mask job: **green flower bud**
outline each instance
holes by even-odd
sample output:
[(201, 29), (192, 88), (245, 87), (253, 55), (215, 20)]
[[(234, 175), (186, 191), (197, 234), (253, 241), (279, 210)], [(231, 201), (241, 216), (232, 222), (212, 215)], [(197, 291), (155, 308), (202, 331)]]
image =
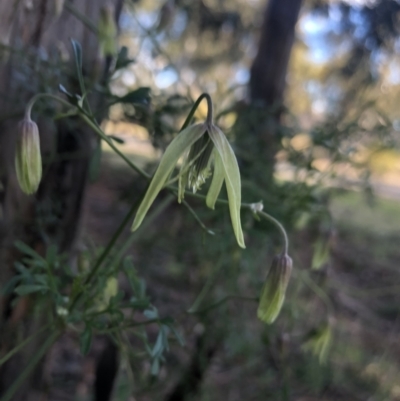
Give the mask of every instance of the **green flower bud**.
[(285, 298), (285, 294), (292, 270), (292, 259), (286, 254), (282, 254), (274, 257), (271, 267), (267, 275), (265, 283), (261, 294), (260, 301), (257, 313), (258, 318), (264, 322), (270, 324), (274, 322), (279, 314)]
[(30, 119), (30, 117), (26, 117), (19, 123), (18, 130), (18, 134), (16, 146), (15, 165), (18, 182), (23, 192), (27, 194), (32, 194), (36, 192), (41, 180), (42, 172), (42, 166), (40, 148), (40, 141), (38, 128), (37, 124)]

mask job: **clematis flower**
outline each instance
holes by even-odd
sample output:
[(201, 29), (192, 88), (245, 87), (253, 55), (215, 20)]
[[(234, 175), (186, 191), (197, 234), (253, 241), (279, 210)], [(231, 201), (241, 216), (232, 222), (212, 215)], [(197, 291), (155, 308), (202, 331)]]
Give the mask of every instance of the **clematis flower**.
[(234, 232), (239, 246), (245, 247), (240, 217), (241, 197), (241, 185), (239, 167), (234, 153), (225, 135), (220, 129), (210, 122), (206, 122), (192, 125), (183, 130), (171, 143), (166, 150), (154, 175), (147, 191), (139, 207), (131, 231), (138, 229), (151, 205), (162, 188), (166, 185), (177, 162), (183, 155), (184, 159), (179, 175), (178, 199), (180, 203), (184, 196), (184, 190), (187, 185), (195, 193), (211, 174), (211, 167), (214, 166), (213, 177), (206, 199), (207, 206), (213, 209), (224, 182), (227, 190), (230, 215)]
[(261, 294), (260, 301), (257, 313), (258, 318), (264, 322), (270, 324), (274, 322), (278, 316), (282, 307), (285, 297), (286, 290), (288, 285), (292, 270), (292, 259), (285, 253), (275, 256), (273, 260), (272, 265), (267, 275), (265, 283)]

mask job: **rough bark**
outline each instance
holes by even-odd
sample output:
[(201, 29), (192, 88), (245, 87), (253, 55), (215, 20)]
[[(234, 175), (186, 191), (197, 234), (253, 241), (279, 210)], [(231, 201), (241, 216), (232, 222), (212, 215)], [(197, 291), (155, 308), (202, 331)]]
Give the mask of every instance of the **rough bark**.
[[(35, 107), (34, 116), (39, 126), (44, 167), (43, 179), (36, 195), (25, 196), (19, 188), (16, 179), (14, 165), (15, 135), (18, 122), (21, 118), (27, 101), (32, 95), (41, 92), (56, 92), (59, 83), (73, 90), (77, 90), (70, 40), (72, 38), (80, 42), (83, 50), (83, 69), (86, 77), (93, 82), (100, 79), (99, 71), (104, 71), (104, 61), (99, 57), (97, 36), (74, 15), (65, 8), (60, 16), (56, 16), (55, 6), (57, 2), (53, 0), (0, 0), (0, 265), (0, 287), (14, 275), (13, 262), (19, 256), (12, 245), (17, 237), (42, 254), (50, 243), (57, 245), (61, 251), (71, 251), (78, 233), (81, 211), (87, 180), (89, 163), (95, 142), (92, 132), (78, 121), (73, 119), (65, 119), (55, 123), (52, 118), (59, 106), (42, 102)], [(0, 296), (0, 356), (15, 346), (15, 342), (35, 331), (40, 323), (29, 318), (27, 313), (31, 308), (32, 299), (22, 299), (15, 307), (11, 307), (12, 298)], [(33, 344), (0, 368), (0, 395), (5, 392), (26, 365), (37, 345), (42, 339)], [(75, 0), (69, 2), (83, 15), (97, 24), (101, 8), (111, 2), (108, 0)], [(34, 396), (32, 377), (13, 399), (24, 400)], [(113, 0), (117, 18), (124, 0)], [(35, 385), (42, 385), (41, 381), (35, 379)], [(95, 103), (102, 100), (94, 98)]]
[(295, 36), (295, 28), (301, 6), (303, 0), (270, 0), (267, 5), (261, 30), (257, 54), (251, 68), (249, 88), (249, 103), (240, 110), (239, 116), (236, 127), (239, 148), (244, 169), (248, 167), (251, 171), (252, 160), (262, 160), (264, 169), (256, 177), (250, 172), (261, 183), (268, 185), (272, 182), (274, 159), (276, 152), (282, 110), (283, 110), (284, 93), (289, 60)]
[(249, 85), (251, 101), (256, 102), (263, 102), (266, 107), (270, 107), (276, 104), (282, 104), (286, 82), (286, 78), (289, 60), (295, 36), (295, 28), (298, 18), (302, 0), (270, 0), (266, 9), (260, 37), (258, 51), (251, 68), (250, 84)]

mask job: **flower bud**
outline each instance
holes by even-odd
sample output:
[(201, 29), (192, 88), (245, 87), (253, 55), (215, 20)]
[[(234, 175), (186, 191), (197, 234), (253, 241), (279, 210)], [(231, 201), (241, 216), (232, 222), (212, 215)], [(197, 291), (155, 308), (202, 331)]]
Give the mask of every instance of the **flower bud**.
[(18, 130), (18, 134), (16, 146), (15, 165), (18, 182), (23, 192), (27, 194), (33, 194), (37, 189), (40, 183), (42, 174), (42, 168), (40, 148), (40, 141), (38, 128), (37, 124), (30, 119), (30, 117), (26, 117), (19, 123)]
[(266, 281), (262, 290), (260, 301), (257, 313), (258, 318), (264, 322), (269, 324), (273, 323), (279, 314), (284, 301), (286, 291), (292, 269), (292, 259), (286, 254), (282, 254), (274, 257), (271, 268), (267, 275)]

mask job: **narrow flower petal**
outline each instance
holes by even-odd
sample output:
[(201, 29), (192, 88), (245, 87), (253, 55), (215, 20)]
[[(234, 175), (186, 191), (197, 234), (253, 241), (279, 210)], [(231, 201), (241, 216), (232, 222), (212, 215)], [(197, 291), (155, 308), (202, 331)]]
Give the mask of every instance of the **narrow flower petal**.
[(167, 148), (153, 177), (145, 195), (139, 207), (132, 226), (132, 231), (137, 230), (141, 224), (146, 214), (154, 200), (165, 184), (169, 176), (177, 162), (184, 152), (206, 132), (206, 126), (203, 124), (196, 124), (188, 127), (179, 134), (170, 144)]
[(241, 225), (240, 215), (241, 201), (241, 182), (238, 164), (234, 153), (224, 133), (216, 126), (213, 125), (209, 128), (208, 132), (221, 159), (227, 191), (231, 219), (234, 232), (238, 243), (240, 247), (245, 248), (244, 240)]
[(218, 197), (222, 187), (224, 180), (224, 171), (221, 159), (218, 152), (214, 151), (214, 167), (213, 178), (206, 199), (206, 203), (209, 208), (214, 209), (216, 201)]
[(182, 168), (181, 171), (179, 175), (178, 186), (178, 203), (181, 203), (184, 198), (185, 190), (186, 187), (188, 182), (188, 171), (182, 171)]

